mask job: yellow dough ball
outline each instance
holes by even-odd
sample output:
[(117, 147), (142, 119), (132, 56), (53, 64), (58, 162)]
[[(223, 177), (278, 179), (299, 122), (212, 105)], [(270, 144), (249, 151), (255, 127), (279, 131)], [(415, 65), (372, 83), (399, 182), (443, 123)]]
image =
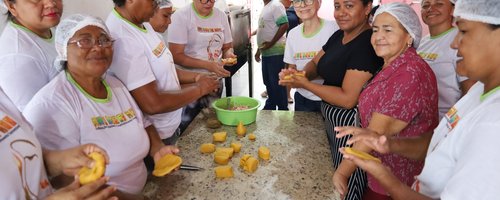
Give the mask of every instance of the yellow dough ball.
[(231, 166), (218, 166), (220, 167), (215, 167), (215, 170), (216, 178), (229, 178), (234, 176), (233, 171)]
[(92, 168), (84, 167), (81, 168), (78, 173), (79, 175), (79, 180), (82, 185), (90, 183), (97, 180), (98, 179), (104, 175), (105, 171), (105, 160), (104, 156), (100, 153), (96, 152), (92, 152), (87, 156), (94, 160), (94, 165)]
[(248, 139), (254, 141), (256, 139), (256, 135), (252, 133), (248, 135)]
[(230, 146), (231, 146), (231, 149), (232, 147), (235, 153), (239, 153), (241, 150), (242, 144), (238, 142), (232, 142)]
[(205, 143), (201, 145), (200, 148), (200, 152), (203, 153), (213, 153), (215, 150), (216, 146), (214, 144), (210, 143)]
[(213, 141), (216, 142), (225, 142), (227, 135), (227, 133), (225, 132), (215, 132), (217, 133), (213, 133)]
[(266, 146), (261, 146), (260, 148), (259, 146), (258, 152), (259, 158), (263, 159), (264, 160), (269, 160), (270, 158), (270, 152), (269, 148), (265, 147)]

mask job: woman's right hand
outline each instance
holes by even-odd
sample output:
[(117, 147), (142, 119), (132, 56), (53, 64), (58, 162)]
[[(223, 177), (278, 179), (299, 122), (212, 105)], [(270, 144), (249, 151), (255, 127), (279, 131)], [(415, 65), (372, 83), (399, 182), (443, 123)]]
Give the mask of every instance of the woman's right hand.
[(78, 176), (75, 176), (75, 180), (69, 185), (58, 190), (54, 193), (50, 195), (45, 199), (50, 200), (78, 200), (83, 199), (90, 200), (112, 199), (114, 200), (119, 198), (110, 196), (116, 191), (116, 187), (112, 186), (103, 187), (109, 179), (109, 177), (102, 177), (95, 181), (85, 185), (80, 185)]
[(333, 176), (333, 182), (335, 189), (340, 195), (341, 199), (343, 199), (347, 193), (348, 191), (348, 177), (344, 175), (337, 171), (336, 171)]
[(208, 70), (211, 72), (215, 73), (217, 76), (222, 77), (230, 77), (231, 73), (225, 69), (224, 70), (224, 65), (220, 62), (209, 62)]
[(201, 89), (202, 93), (203, 96), (208, 94), (212, 92), (214, 92), (218, 90), (220, 86), (219, 82), (216, 77), (207, 75), (202, 75), (196, 82)]

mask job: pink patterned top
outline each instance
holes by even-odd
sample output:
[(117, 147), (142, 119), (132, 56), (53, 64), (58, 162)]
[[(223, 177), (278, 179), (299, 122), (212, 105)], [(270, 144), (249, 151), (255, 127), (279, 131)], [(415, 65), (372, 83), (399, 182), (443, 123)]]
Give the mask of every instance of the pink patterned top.
[[(434, 73), (426, 62), (417, 54), (415, 49), (411, 47), (386, 67), (382, 69), (366, 87), (359, 97), (359, 110), (361, 121), (361, 127), (367, 128), (374, 112), (395, 118), (408, 123), (408, 125), (399, 133), (394, 137), (406, 137), (417, 136), (425, 132), (433, 130), (438, 124), (438, 100), (437, 85)], [(383, 155), (373, 152), (374, 155), (380, 158), (402, 182), (410, 186), (414, 182), (414, 177), (421, 172), (424, 162), (412, 160), (395, 154), (387, 154)], [(368, 175), (368, 183), (370, 188), (374, 191), (381, 194), (387, 194), (381, 186), (372, 176)]]

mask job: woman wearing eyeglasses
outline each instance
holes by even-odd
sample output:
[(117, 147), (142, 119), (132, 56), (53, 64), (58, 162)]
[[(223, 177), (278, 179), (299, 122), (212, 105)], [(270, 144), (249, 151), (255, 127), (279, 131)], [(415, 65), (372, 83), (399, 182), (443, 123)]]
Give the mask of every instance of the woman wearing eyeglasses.
[(7, 9), (8, 23), (3, 32), (0, 38), (0, 86), (21, 112), (36, 92), (51, 80), (58, 73), (52, 66), (55, 58), (57, 54), (54, 48), (54, 35), (51, 29), (59, 23), (63, 7), (61, 0), (26, 1), (14, 0), (2, 0), (0, 3), (0, 12), (2, 7)]
[[(288, 67), (292, 69), (302, 71), (307, 63), (320, 51), (322, 46), (326, 43), (328, 39), (333, 33), (339, 29), (335, 22), (322, 19), (316, 16), (321, 4), (321, 0), (313, 0), (297, 1), (297, 0), (293, 2), (293, 6), (298, 16), (303, 23), (291, 30), (288, 34), (285, 49), (284, 60)], [(321, 99), (317, 96), (309, 91), (302, 88), (298, 88), (294, 96), (295, 102), (295, 111), (321, 112)], [(318, 84), (323, 84), (323, 79), (318, 78), (311, 81)]]
[(113, 42), (103, 21), (94, 17), (83, 15), (72, 15), (62, 21), (57, 28), (55, 41), (58, 54), (57, 59), (58, 63), (57, 67), (64, 70), (37, 93), (26, 107), (24, 115), (33, 126), (36, 134), (43, 146), (48, 149), (65, 149), (88, 143), (93, 143), (105, 149), (109, 157), (109, 165), (107, 165), (105, 175), (110, 177), (109, 184), (118, 187), (117, 197), (142, 198), (141, 192), (146, 182), (147, 172), (143, 159), (147, 154), (157, 160), (166, 154), (177, 153), (178, 149), (171, 146), (165, 146), (160, 139), (156, 130), (145, 118), (127, 89), (120, 81), (111, 75), (105, 75), (113, 59)]
[[(338, 138), (334, 137), (339, 133), (332, 128), (344, 124), (352, 126), (359, 126), (359, 121), (357, 105), (359, 96), (363, 87), (367, 82), (383, 64), (383, 60), (377, 56), (370, 42), (372, 32), (368, 19), (372, 6), (372, 0), (335, 0), (334, 5), (335, 11), (334, 16), (340, 29), (333, 34), (319, 52), (304, 68), (307, 77), (295, 76), (288, 80), (283, 80), (284, 76), (296, 72), (293, 70), (284, 70), (280, 75), (280, 84), (289, 85), (294, 88), (302, 88), (311, 92), (322, 99), (321, 111), (325, 120), (327, 135), (330, 145), (333, 160), (334, 168), (338, 167), (342, 160), (342, 154), (337, 150), (341, 147), (345, 147), (348, 137)], [(358, 169), (349, 177), (348, 184), (349, 189), (347, 194), (342, 194), (347, 199), (361, 199), (366, 186), (367, 181), (365, 173), (359, 169)], [(321, 76), (324, 80), (323, 84), (319, 84), (309, 81)]]

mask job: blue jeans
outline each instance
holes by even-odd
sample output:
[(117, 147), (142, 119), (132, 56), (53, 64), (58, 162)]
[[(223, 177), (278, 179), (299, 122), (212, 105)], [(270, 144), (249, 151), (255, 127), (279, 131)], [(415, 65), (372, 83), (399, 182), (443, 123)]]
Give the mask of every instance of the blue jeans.
[(295, 111), (299, 111), (316, 112), (321, 113), (321, 102), (323, 101), (317, 101), (311, 100), (303, 96), (298, 92), (295, 92), (294, 96), (295, 102)]
[(264, 110), (276, 110), (276, 108), (279, 110), (288, 110), (287, 94), (286, 87), (278, 85), (279, 77), (279, 73), (285, 66), (283, 59), (285, 57), (282, 55), (277, 55), (275, 56), (270, 56), (262, 57), (262, 70), (263, 80), (268, 94), (268, 98), (265, 103)]

